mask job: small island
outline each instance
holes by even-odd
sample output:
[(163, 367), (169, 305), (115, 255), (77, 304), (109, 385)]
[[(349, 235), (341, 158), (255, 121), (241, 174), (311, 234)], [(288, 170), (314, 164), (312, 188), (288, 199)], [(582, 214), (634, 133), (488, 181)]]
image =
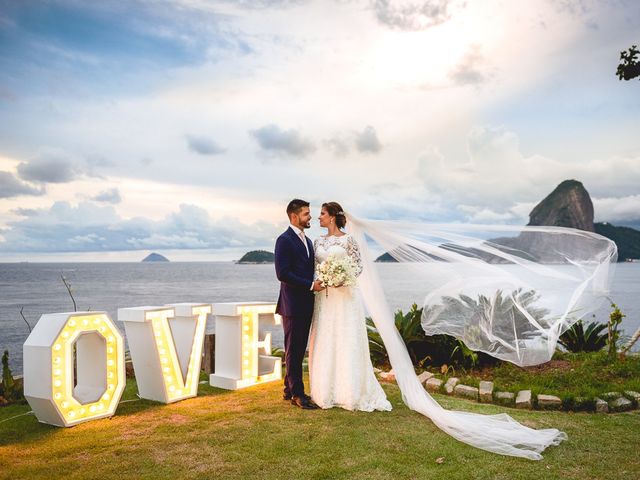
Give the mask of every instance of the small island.
[(388, 263), (397, 263), (398, 261), (387, 252), (383, 254), (376, 258), (375, 262)]
[(242, 264), (263, 264), (274, 263), (274, 253), (262, 250), (257, 250), (255, 251), (251, 251), (247, 253), (239, 260), (235, 263)]
[(144, 262), (169, 262), (169, 260), (165, 257), (164, 256), (157, 253), (151, 253), (141, 261)]

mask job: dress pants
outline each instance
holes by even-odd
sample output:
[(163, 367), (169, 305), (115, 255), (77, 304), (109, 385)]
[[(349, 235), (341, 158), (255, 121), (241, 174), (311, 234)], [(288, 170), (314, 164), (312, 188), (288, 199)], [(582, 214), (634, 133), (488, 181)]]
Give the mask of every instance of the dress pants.
[(282, 316), (284, 334), (285, 362), (286, 371), (284, 381), (284, 391), (285, 395), (297, 396), (301, 397), (304, 395), (303, 372), (302, 364), (307, 347), (312, 315), (306, 317), (302, 316)]

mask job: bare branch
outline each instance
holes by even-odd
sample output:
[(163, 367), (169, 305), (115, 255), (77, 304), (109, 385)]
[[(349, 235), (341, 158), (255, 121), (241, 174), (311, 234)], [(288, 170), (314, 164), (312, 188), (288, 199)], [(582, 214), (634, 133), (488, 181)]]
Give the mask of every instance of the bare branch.
[(20, 309), (20, 312), (19, 312), (22, 318), (27, 325), (28, 329), (30, 334), (32, 330), (32, 328), (29, 323), (25, 317), (23, 313), (24, 307), (23, 305)]
[(61, 274), (61, 278), (70, 296), (73, 303), (74, 308), (74, 312), (77, 311), (77, 305), (74, 297), (72, 293), (71, 286), (67, 281), (63, 274)]

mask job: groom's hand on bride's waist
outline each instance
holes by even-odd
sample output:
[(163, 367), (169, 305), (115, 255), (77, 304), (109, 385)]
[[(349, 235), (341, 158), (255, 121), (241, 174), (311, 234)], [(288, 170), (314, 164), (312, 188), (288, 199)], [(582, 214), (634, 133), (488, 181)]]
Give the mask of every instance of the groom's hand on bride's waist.
[(317, 291), (321, 291), (325, 288), (322, 286), (322, 282), (318, 280), (317, 280), (313, 282), (312, 289), (315, 293)]

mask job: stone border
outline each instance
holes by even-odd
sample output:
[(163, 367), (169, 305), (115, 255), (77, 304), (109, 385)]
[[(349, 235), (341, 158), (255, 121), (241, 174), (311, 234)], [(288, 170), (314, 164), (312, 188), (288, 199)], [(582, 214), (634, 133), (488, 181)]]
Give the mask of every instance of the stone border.
[[(494, 391), (494, 383), (490, 381), (480, 381), (478, 388), (461, 384), (457, 377), (448, 377), (445, 381), (439, 378), (433, 373), (425, 371), (417, 377), (429, 392), (456, 396), (484, 403), (489, 403), (522, 409), (578, 411), (589, 411), (597, 413), (622, 412), (640, 408), (640, 393), (634, 391), (614, 392), (605, 392), (592, 400), (582, 397), (576, 397), (572, 405), (563, 405), (562, 399), (554, 395), (542, 394), (534, 395), (531, 390), (521, 390), (516, 393), (500, 391)], [(373, 368), (382, 381), (395, 382), (395, 375), (393, 370), (386, 372)]]

